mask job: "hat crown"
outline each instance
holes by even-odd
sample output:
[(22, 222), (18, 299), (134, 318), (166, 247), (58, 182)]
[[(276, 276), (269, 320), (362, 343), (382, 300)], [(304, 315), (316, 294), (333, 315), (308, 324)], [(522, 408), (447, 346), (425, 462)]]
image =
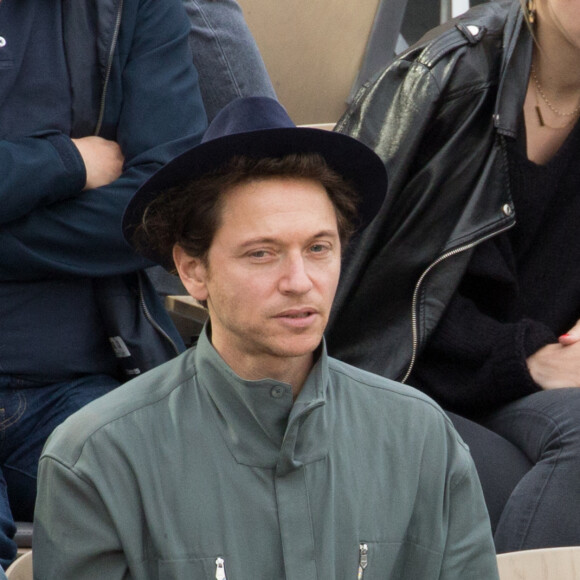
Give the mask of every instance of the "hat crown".
[(271, 129), (290, 128), (296, 127), (281, 104), (274, 99), (267, 97), (241, 97), (232, 101), (219, 112), (211, 122), (202, 139), (202, 143), (237, 134)]

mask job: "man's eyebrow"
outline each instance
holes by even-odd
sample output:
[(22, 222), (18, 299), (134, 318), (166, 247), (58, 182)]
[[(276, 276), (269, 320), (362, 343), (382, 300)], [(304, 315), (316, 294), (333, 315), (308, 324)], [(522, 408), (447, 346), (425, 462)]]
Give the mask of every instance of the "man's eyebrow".
[[(257, 244), (270, 243), (278, 243), (281, 241), (277, 238), (273, 237), (256, 237), (258, 238), (253, 238), (241, 243), (239, 247), (243, 248)], [(323, 230), (314, 235), (309, 239), (313, 240), (321, 238), (328, 237), (338, 238), (338, 233), (334, 230)]]
[(326, 237), (330, 237), (337, 238), (339, 237), (338, 232), (337, 230), (324, 230), (314, 235), (312, 239), (316, 239)]
[(270, 237), (261, 237), (259, 238), (253, 238), (246, 241), (240, 244), (241, 249), (242, 248), (250, 246), (257, 244), (268, 243), (275, 243), (278, 241), (274, 238)]

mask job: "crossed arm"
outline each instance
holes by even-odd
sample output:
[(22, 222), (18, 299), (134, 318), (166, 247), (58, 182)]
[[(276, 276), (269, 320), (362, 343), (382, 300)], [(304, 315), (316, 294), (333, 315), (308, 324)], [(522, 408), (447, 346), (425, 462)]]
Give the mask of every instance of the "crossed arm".
[(56, 130), (45, 130), (33, 135), (0, 141), (0, 281), (33, 280), (63, 276), (110, 276), (136, 271), (151, 264), (133, 251), (123, 238), (121, 223), (126, 204), (141, 184), (167, 161), (199, 142), (207, 123), (188, 41), (189, 27), (183, 6), (175, 0), (138, 0), (125, 4), (128, 10), (137, 9), (135, 35), (122, 35), (124, 45), (119, 47), (119, 54), (125, 59), (116, 70), (116, 81), (123, 91), (122, 106), (117, 110), (113, 104), (105, 117), (106, 139), (86, 137), (74, 141)]

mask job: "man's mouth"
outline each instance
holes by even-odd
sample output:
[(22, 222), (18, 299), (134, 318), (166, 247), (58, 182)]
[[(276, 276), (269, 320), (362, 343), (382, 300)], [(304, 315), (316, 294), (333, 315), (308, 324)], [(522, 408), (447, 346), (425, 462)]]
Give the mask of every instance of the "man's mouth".
[(290, 309), (279, 314), (278, 315), (279, 318), (302, 319), (307, 318), (315, 314), (315, 309), (305, 308), (307, 309)]

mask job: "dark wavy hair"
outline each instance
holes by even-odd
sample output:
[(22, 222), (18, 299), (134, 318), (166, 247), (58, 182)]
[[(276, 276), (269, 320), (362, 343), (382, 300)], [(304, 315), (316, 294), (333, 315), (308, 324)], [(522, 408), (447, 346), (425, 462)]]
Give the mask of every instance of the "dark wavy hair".
[(172, 253), (174, 245), (179, 244), (190, 256), (199, 258), (206, 262), (209, 250), (216, 232), (220, 226), (225, 194), (235, 186), (252, 181), (279, 177), (311, 179), (318, 182), (325, 188), (336, 212), (339, 237), (343, 249), (356, 229), (358, 196), (354, 188), (329, 166), (320, 154), (290, 154), (282, 158), (265, 158), (255, 159), (245, 156), (237, 156), (214, 172), (163, 192), (153, 200), (145, 210), (142, 221), (135, 233), (134, 242), (136, 247), (150, 247), (162, 258), (166, 267), (173, 264)]

